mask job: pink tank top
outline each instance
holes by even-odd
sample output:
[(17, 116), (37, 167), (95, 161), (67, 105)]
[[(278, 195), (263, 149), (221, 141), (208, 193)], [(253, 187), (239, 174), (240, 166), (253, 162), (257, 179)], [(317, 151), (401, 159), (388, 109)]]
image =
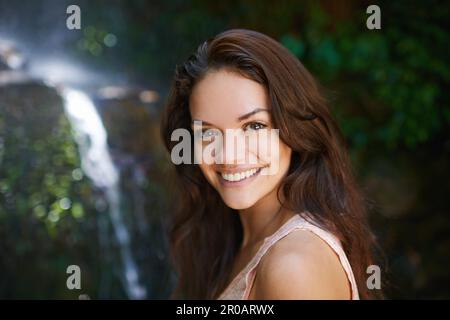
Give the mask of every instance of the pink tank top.
[(358, 300), (359, 296), (353, 272), (349, 262), (339, 240), (332, 234), (310, 223), (298, 214), (291, 218), (274, 233), (265, 239), (263, 243), (255, 255), (231, 282), (218, 298), (221, 300), (247, 300), (249, 296), (256, 274), (257, 267), (264, 254), (279, 240), (286, 236), (291, 232), (297, 230), (307, 230), (312, 232), (318, 236), (330, 246), (338, 256), (343, 268), (345, 271), (349, 282), (351, 286), (351, 295), (353, 300)]

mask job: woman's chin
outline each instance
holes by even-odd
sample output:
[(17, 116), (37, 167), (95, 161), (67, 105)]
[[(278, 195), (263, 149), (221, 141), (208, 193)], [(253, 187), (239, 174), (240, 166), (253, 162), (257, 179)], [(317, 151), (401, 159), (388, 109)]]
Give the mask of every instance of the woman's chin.
[(232, 209), (237, 210), (242, 210), (247, 209), (251, 207), (256, 203), (255, 199), (250, 199), (245, 197), (239, 196), (241, 197), (224, 197), (222, 198), (225, 204)]

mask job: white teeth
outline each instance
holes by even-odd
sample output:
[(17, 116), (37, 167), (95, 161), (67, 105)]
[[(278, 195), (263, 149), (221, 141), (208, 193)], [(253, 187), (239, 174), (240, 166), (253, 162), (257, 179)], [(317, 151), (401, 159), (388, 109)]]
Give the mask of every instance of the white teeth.
[(254, 168), (243, 172), (231, 174), (223, 173), (221, 173), (221, 175), (225, 180), (234, 182), (242, 180), (248, 178), (253, 175), (259, 170), (258, 168)]

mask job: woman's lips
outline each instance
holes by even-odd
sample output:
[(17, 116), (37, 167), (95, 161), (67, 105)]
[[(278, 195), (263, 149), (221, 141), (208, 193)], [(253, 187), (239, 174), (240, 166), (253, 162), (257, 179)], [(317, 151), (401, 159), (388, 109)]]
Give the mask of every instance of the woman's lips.
[(254, 168), (241, 171), (237, 172), (218, 172), (219, 178), (220, 181), (222, 185), (230, 187), (235, 186), (241, 186), (245, 185), (249, 183), (256, 178), (264, 167), (260, 167), (258, 168)]

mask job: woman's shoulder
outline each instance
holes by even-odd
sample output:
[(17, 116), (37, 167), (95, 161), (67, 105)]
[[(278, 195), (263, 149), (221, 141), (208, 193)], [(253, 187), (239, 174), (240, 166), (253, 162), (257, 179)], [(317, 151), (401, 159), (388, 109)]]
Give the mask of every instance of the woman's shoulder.
[(309, 230), (299, 229), (292, 231), (272, 245), (270, 249), (262, 258), (257, 268), (254, 289), (256, 299), (351, 299), (351, 291), (347, 276), (336, 253), (325, 240)]

